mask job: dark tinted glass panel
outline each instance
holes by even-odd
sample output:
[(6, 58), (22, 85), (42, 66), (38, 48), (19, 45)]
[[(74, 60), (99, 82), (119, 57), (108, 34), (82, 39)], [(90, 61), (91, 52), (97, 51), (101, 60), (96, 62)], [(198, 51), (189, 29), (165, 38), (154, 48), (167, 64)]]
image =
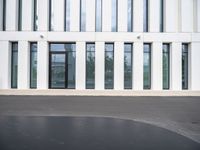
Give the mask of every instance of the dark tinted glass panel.
[(124, 47), (124, 89), (132, 89), (132, 57), (133, 59), (132, 54), (132, 44), (125, 44)]
[(95, 87), (95, 44), (93, 43), (89, 43), (91, 44), (87, 44), (86, 47), (87, 51), (86, 49), (86, 88), (89, 89), (94, 89)]
[(188, 44), (183, 44), (182, 47), (182, 89), (188, 89)]
[(143, 30), (144, 32), (148, 32), (148, 0), (143, 0)]
[(112, 0), (112, 32), (117, 32), (117, 21), (118, 23), (117, 19), (118, 13), (117, 15), (118, 8), (117, 10), (118, 6), (118, 0)]
[(65, 88), (65, 54), (52, 54), (51, 57), (51, 88)]
[[(76, 73), (75, 75), (75, 70), (76, 66), (75, 68), (76, 60), (76, 55), (75, 51), (67, 51), (67, 73), (68, 71), (67, 80), (67, 88), (74, 89), (75, 89), (75, 80), (76, 78), (75, 79)], [(75, 50), (74, 47), (75, 49), (75, 45), (69, 44), (68, 48), (70, 45), (71, 49), (71, 50)]]
[(86, 0), (80, 0), (80, 14), (81, 12), (80, 17), (80, 31), (85, 32), (86, 30)]
[(96, 32), (101, 32), (102, 30), (102, 0), (96, 0)]
[(49, 0), (49, 31), (54, 31), (54, 4), (55, 0)]
[(169, 89), (170, 77), (170, 45), (168, 44), (163, 44), (163, 89)]
[(144, 57), (143, 55), (144, 59), (144, 66), (143, 70), (144, 68), (143, 72), (144, 70), (143, 76), (144, 80), (143, 78), (144, 85), (144, 89), (150, 89), (151, 87), (151, 44), (144, 44)]
[(114, 85), (114, 44), (105, 44), (105, 89), (113, 89)]
[(3, 27), (2, 28), (4, 32), (6, 29), (6, 0), (3, 0), (3, 11), (2, 9), (3, 13), (3, 17), (2, 15), (3, 19), (3, 24), (2, 22)]
[(31, 52), (30, 50), (30, 57), (31, 55), (30, 60), (30, 87), (32, 88), (36, 88), (37, 86), (37, 43), (32, 43), (31, 42), (30, 47)]
[(21, 31), (22, 29), (22, 0), (18, 0), (18, 30)]
[(70, 0), (65, 0), (65, 15), (64, 13), (65, 17), (65, 31), (70, 31)]
[(14, 42), (13, 44), (12, 42), (12, 55), (11, 70), (12, 68), (11, 73), (11, 88), (17, 88), (18, 76), (18, 43)]
[(128, 32), (132, 32), (133, 30), (133, 0), (128, 0)]
[(50, 44), (50, 88), (67, 88), (74, 89), (75, 87), (75, 67), (76, 59), (75, 44), (61, 43), (54, 43)]
[(164, 0), (160, 0), (160, 32), (163, 32), (164, 28)]
[(37, 31), (38, 29), (38, 0), (34, 0), (34, 16), (33, 27), (34, 31)]

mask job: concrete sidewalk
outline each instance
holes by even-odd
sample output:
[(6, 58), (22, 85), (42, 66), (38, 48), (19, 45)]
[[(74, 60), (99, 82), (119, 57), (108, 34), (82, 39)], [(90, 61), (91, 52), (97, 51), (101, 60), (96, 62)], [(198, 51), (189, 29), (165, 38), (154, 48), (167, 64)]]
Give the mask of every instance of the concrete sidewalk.
[(32, 89), (26, 90), (11, 89), (9, 90), (0, 90), (0, 95), (27, 95), (54, 96), (200, 96), (200, 91), (192, 91), (188, 90), (182, 91), (172, 91), (168, 90), (160, 91), (146, 90), (142, 91), (126, 90), (120, 91), (122, 90), (79, 90), (61, 89), (57, 89), (39, 90)]
[(108, 96), (110, 97), (102, 96), (104, 97), (92, 96), (0, 96), (0, 115), (3, 116), (77, 116), (110, 117), (116, 118), (127, 119), (147, 123), (167, 129), (183, 135), (200, 143), (200, 97), (158, 97), (120, 97), (118, 96), (114, 97)]

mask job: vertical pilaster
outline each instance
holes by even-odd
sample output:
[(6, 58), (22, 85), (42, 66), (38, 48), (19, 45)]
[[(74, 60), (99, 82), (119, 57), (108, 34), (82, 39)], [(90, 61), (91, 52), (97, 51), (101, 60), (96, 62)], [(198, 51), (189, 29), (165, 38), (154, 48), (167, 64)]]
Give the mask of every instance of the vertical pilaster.
[(78, 32), (80, 29), (80, 0), (71, 0), (70, 3), (70, 31), (74, 32)]
[(143, 0), (134, 0), (134, 5), (133, 9), (134, 13), (134, 22), (133, 26), (134, 32), (143, 32)]
[(160, 0), (150, 0), (149, 3), (149, 28), (150, 32), (159, 32), (160, 26), (160, 13), (161, 15), (160, 9), (161, 11), (160, 6)]
[(22, 30), (25, 31), (30, 31), (34, 28), (32, 26), (33, 24), (33, 9), (30, 8), (33, 8), (33, 0), (23, 0), (22, 3)]
[(110, 32), (111, 30), (111, 26), (112, 18), (111, 20), (112, 16), (111, 18), (112, 14), (112, 0), (102, 0), (103, 4), (102, 2), (103, 6), (102, 4), (103, 7), (102, 8), (103, 12), (102, 13), (102, 31), (105, 32)]
[(127, 17), (128, 13), (127, 7), (128, 5), (127, 0), (118, 0), (118, 31), (121, 32), (127, 32), (127, 25), (128, 17), (127, 19), (128, 15)]
[(89, 32), (95, 32), (95, 13), (96, 13), (95, 11), (96, 7), (95, 9), (96, 5), (95, 4), (96, 0), (86, 0), (86, 31)]
[(49, 27), (49, 0), (38, 0), (38, 31), (48, 31)]
[(76, 45), (76, 89), (79, 90), (83, 90), (85, 89), (86, 71), (86, 49), (85, 42), (77, 42)]

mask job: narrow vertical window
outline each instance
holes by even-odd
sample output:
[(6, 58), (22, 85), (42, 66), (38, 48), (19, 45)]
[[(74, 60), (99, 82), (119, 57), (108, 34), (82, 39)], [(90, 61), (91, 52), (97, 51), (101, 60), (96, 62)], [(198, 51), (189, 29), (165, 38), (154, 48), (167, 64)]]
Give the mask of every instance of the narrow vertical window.
[(133, 32), (133, 0), (128, 0), (128, 23), (127, 21), (128, 27), (128, 32)]
[(143, 58), (144, 56), (143, 60), (144, 62), (143, 73), (143, 81), (144, 87), (142, 88), (147, 89), (151, 89), (151, 44), (144, 44), (144, 54)]
[(87, 43), (86, 46), (86, 89), (94, 89), (95, 87), (95, 44), (93, 43)]
[(3, 0), (3, 4), (2, 15), (2, 20), (3, 18), (2, 22), (3, 20), (2, 25), (2, 30), (5, 31), (6, 29), (6, 0)]
[(64, 13), (65, 19), (64, 18), (65, 22), (64, 31), (68, 31), (69, 33), (70, 29), (70, 0), (65, 0), (65, 4), (64, 11), (65, 15)]
[(22, 31), (22, 0), (18, 0), (18, 31)]
[(96, 0), (96, 32), (101, 32), (102, 30), (102, 0)]
[(81, 32), (85, 32), (86, 30), (86, 0), (80, 0), (80, 30)]
[(143, 0), (143, 30), (144, 32), (148, 32), (148, 0)]
[(18, 76), (18, 44), (17, 42), (13, 42), (11, 45), (12, 50), (11, 65), (11, 88), (17, 88)]
[(30, 88), (37, 88), (37, 43), (30, 43)]
[(169, 89), (170, 87), (170, 44), (163, 44), (163, 89)]
[(33, 20), (34, 18), (33, 23), (33, 30), (36, 31), (38, 30), (38, 0), (34, 0), (34, 8), (33, 6), (34, 11), (33, 11), (34, 13)]
[(126, 43), (124, 46), (124, 89), (132, 89), (132, 61), (133, 47), (132, 49), (133, 45), (130, 43)]
[(160, 32), (163, 32), (164, 30), (164, 0), (160, 0)]
[(117, 32), (117, 28), (118, 18), (117, 20), (118, 12), (118, 8), (117, 10), (118, 6), (118, 0), (112, 0), (112, 27), (111, 31), (113, 32)]
[(182, 44), (182, 89), (188, 89), (188, 46), (189, 48), (188, 44)]
[(113, 89), (114, 87), (114, 44), (112, 43), (106, 43), (105, 46), (105, 89)]
[(54, 31), (54, 0), (49, 0), (49, 31)]

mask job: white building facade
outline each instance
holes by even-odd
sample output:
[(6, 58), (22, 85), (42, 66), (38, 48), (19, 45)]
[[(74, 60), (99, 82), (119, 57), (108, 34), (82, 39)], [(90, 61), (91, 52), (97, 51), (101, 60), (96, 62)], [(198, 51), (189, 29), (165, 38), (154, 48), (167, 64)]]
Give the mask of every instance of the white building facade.
[(191, 90), (196, 91), (200, 90), (200, 0), (0, 0), (0, 89), (72, 89), (83, 90), (87, 89), (104, 90), (108, 89), (119, 90), (170, 90), (174, 91), (187, 90)]

